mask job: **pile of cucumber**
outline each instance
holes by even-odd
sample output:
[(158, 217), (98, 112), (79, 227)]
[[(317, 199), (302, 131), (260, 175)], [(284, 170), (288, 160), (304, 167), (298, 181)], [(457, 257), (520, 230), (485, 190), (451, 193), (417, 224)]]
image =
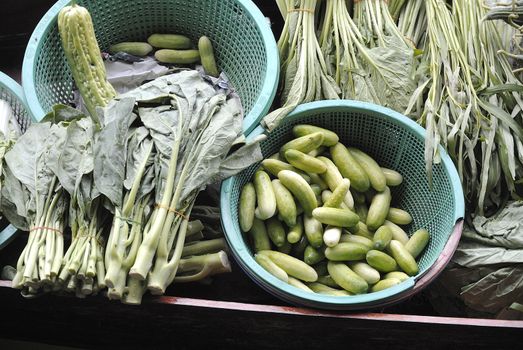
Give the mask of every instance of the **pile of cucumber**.
[(155, 49), (157, 49), (154, 54), (155, 58), (162, 63), (183, 65), (201, 63), (206, 74), (215, 77), (219, 77), (219, 72), (216, 65), (213, 47), (210, 39), (206, 35), (199, 38), (197, 49), (195, 49), (191, 39), (183, 35), (177, 34), (152, 34), (146, 42), (124, 42), (116, 44), (110, 46), (109, 53), (114, 54), (122, 52), (141, 57), (147, 56)]
[(300, 124), (293, 128), (294, 139), (283, 145), (278, 153), (262, 161), (252, 180), (243, 187), (240, 195), (238, 216), (241, 230), (246, 233), (254, 251), (256, 261), (269, 272), (281, 280), (306, 291), (332, 295), (351, 295), (379, 291), (396, 285), (418, 273), (419, 269), (416, 260), (429, 241), (429, 231), (420, 228), (410, 238), (400, 226), (412, 223), (412, 216), (402, 209), (391, 207), (391, 192), (389, 186), (399, 186), (403, 180), (402, 175), (393, 170), (380, 167), (376, 161), (359, 149), (347, 147), (340, 142), (336, 133), (313, 125)]

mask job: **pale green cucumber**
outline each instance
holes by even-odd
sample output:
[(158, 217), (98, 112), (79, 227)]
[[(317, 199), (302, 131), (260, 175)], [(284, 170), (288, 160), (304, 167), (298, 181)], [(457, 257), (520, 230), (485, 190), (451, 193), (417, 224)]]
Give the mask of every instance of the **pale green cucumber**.
[(253, 224), (255, 208), (256, 204), (256, 194), (253, 183), (248, 182), (242, 189), (240, 196), (238, 213), (239, 219), (240, 227), (243, 232), (248, 232), (251, 228)]
[(395, 278), (401, 281), (402, 282), (410, 278), (408, 275), (403, 272), (397, 271), (393, 271), (384, 275), (384, 279)]
[(422, 228), (418, 230), (413, 234), (405, 245), (405, 247), (410, 254), (416, 259), (419, 255), (425, 248), (429, 240), (430, 236), (427, 230)]
[(150, 44), (142, 42), (123, 42), (116, 44), (109, 46), (109, 53), (114, 54), (119, 53), (117, 52), (122, 52), (141, 57), (146, 56), (153, 50), (152, 46)]
[(283, 170), (288, 170), (293, 171), (300, 175), (305, 180), (306, 180), (309, 184), (311, 180), (310, 176), (289, 164), (280, 160), (269, 158), (271, 159), (266, 159), (261, 162), (262, 166), (267, 172), (276, 177), (278, 177), (279, 172)]
[(270, 239), (276, 247), (280, 247), (284, 245), (286, 241), (286, 233), (284, 228), (281, 222), (277, 218), (273, 217), (266, 220), (266, 228)]
[(408, 242), (409, 238), (405, 231), (402, 228), (395, 224), (387, 220), (384, 223), (384, 225), (389, 227), (392, 231), (392, 239), (399, 241), (403, 244), (405, 244)]
[(254, 218), (252, 227), (249, 233), (253, 244), (254, 250), (256, 253), (260, 251), (271, 249), (271, 245), (269, 237), (266, 228), (265, 223), (261, 220), (257, 218)]
[(370, 187), (370, 182), (369, 177), (366, 172), (357, 160), (352, 155), (348, 149), (342, 143), (338, 143), (329, 149), (334, 163), (338, 168), (343, 177), (350, 179), (353, 188), (358, 191), (363, 192), (367, 191)]
[(192, 44), (191, 39), (183, 35), (175, 34), (152, 34), (148, 39), (148, 43), (154, 47), (164, 49), (187, 49), (191, 48)]
[(324, 232), (323, 236), (323, 240), (324, 242), (327, 247), (331, 247), (336, 246), (339, 242), (341, 237), (342, 231), (343, 230), (339, 227), (333, 226), (327, 226), (327, 227)]
[(285, 152), (285, 159), (293, 166), (297, 168), (306, 172), (315, 173), (320, 174), (326, 172), (326, 165), (321, 161), (316, 158), (312, 157), (305, 153), (292, 149), (290, 149)]
[(324, 224), (329, 225), (340, 227), (352, 227), (356, 225), (359, 221), (359, 217), (355, 213), (350, 210), (346, 209), (330, 208), (321, 207), (319, 208), (315, 208), (312, 212), (313, 217), (319, 221)]
[(292, 244), (297, 243), (302, 239), (304, 229), (303, 225), (303, 221), (301, 217), (301, 216), (296, 218), (296, 224), (293, 226), (291, 226), (287, 234), (287, 241)]
[(392, 231), (389, 227), (384, 225), (384, 226), (379, 227), (376, 231), (373, 238), (373, 245), (374, 249), (380, 250), (384, 250), (388, 245), (392, 239)]
[(327, 146), (331, 146), (336, 144), (340, 140), (337, 134), (329, 130), (319, 127), (311, 125), (305, 124), (300, 124), (293, 127), (293, 133), (296, 137), (300, 137), (308, 135), (319, 132), (323, 134), (324, 138), (322, 145)]
[(258, 254), (265, 255), (286, 272), (288, 275), (296, 278), (306, 282), (314, 282), (317, 280), (318, 276), (315, 270), (304, 262), (289, 255), (281, 253), (276, 251), (268, 250), (258, 252)]
[(399, 267), (395, 259), (387, 254), (377, 250), (371, 250), (367, 252), (366, 259), (367, 263), (372, 267), (381, 272), (385, 273), (389, 272), (394, 271)]
[(287, 283), (288, 281), (288, 274), (265, 255), (256, 254), (255, 259), (259, 265), (263, 267), (264, 269), (277, 278)]
[(333, 247), (327, 247), (325, 250), (325, 257), (331, 261), (355, 261), (365, 259), (366, 255), (369, 250), (368, 248), (361, 244), (355, 243), (339, 243)]
[(317, 132), (311, 134), (300, 137), (292, 140), (288, 142), (281, 147), (280, 152), (281, 156), (284, 157), (286, 150), (292, 149), (300, 151), (304, 153), (308, 153), (315, 149), (316, 149), (322, 145), (325, 136), (321, 133)]
[(362, 262), (350, 262), (348, 265), (353, 271), (361, 277), (370, 285), (372, 285), (376, 283), (380, 280), (380, 273), (375, 269), (366, 263)]
[(276, 199), (273, 187), (269, 176), (266, 172), (262, 171), (257, 171), (254, 176), (254, 185), (256, 193), (259, 214), (259, 218), (265, 220), (275, 215), (277, 210)]
[(295, 201), (290, 191), (277, 179), (272, 180), (272, 184), (275, 196), (278, 214), (288, 227), (296, 226), (297, 210)]
[(308, 183), (300, 176), (296, 173), (288, 170), (283, 170), (278, 173), (278, 177), (281, 182), (294, 196), (302, 206), (305, 214), (311, 215), (313, 210), (317, 207), (317, 202), (316, 197), (312, 189)]
[(410, 276), (414, 276), (419, 272), (419, 268), (414, 258), (400, 242), (395, 240), (392, 240), (389, 245), (389, 248), (393, 258), (394, 258), (399, 266), (404, 272)]
[(311, 216), (304, 215), (303, 219), (304, 225), (304, 231), (310, 245), (315, 248), (319, 248), (323, 243), (323, 232), (324, 234), (323, 226), (320, 222)]
[(376, 292), (387, 289), (402, 282), (398, 279), (394, 278), (387, 278), (389, 279), (384, 279), (378, 282), (374, 285), (371, 287), (370, 292)]
[(394, 170), (382, 167), (381, 169), (386, 179), (386, 182), (387, 186), (396, 186), (400, 185), (403, 181), (403, 176), (398, 172)]
[(350, 180), (346, 179), (343, 179), (332, 193), (332, 194), (328, 199), (327, 201), (324, 201), (324, 207), (339, 208), (344, 201), (346, 195), (350, 188), (351, 184)]
[(354, 234), (343, 234), (340, 239), (339, 243), (355, 243), (360, 244), (366, 247), (368, 250), (373, 249), (373, 241), (367, 237), (361, 236)]
[(348, 148), (349, 151), (361, 166), (364, 170), (369, 178), (370, 184), (376, 191), (380, 192), (385, 190), (386, 184), (386, 179), (381, 168), (375, 160), (367, 154), (360, 150), (355, 148)]
[[(338, 186), (342, 183), (343, 177), (333, 162), (329, 158), (323, 157), (318, 157), (318, 159), (325, 163), (327, 169), (322, 175), (321, 173), (321, 178), (326, 182), (330, 190), (334, 192)], [(354, 208), (354, 200), (350, 191), (348, 191), (344, 199), (345, 204), (350, 208)]]
[(366, 223), (367, 227), (371, 230), (375, 230), (382, 226), (386, 219), (389, 210), (391, 199), (391, 193), (389, 188), (386, 186), (383, 192), (379, 192), (375, 194), (369, 207)]
[(367, 282), (350, 269), (346, 264), (342, 263), (335, 262), (329, 261), (327, 266), (328, 268), (329, 274), (339, 286), (348, 291), (355, 294), (361, 294), (367, 292), (368, 288)]
[(394, 223), (398, 225), (407, 225), (411, 223), (412, 221), (412, 216), (406, 211), (398, 208), (390, 207), (387, 216), (387, 220)]

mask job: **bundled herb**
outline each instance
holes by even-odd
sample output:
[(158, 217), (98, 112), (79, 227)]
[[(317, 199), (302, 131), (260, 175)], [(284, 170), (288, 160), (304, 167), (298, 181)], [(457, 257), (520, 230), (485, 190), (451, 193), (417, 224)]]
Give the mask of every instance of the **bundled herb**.
[(278, 42), (281, 64), (280, 97), (280, 108), (272, 112), (264, 118), (263, 122), (269, 130), (274, 129), (282, 119), (300, 104), (317, 100), (328, 99), (339, 99), (340, 89), (329, 74), (328, 69), (315, 33), (315, 16), (317, 4), (317, 0), (286, 0), (277, 2), (281, 12), (285, 19), (285, 24)]
[(2, 212), (11, 223), (19, 229), (29, 231), (27, 243), (17, 262), (17, 272), (13, 280), (13, 288), (24, 289), (24, 293), (35, 293), (40, 290), (50, 290), (55, 282), (62, 262), (64, 243), (62, 234), (65, 226), (66, 211), (69, 199), (52, 169), (53, 165), (58, 161), (54, 148), (62, 146), (67, 128), (67, 122), (61, 122), (56, 124), (46, 122), (33, 125), (17, 142), (5, 156), (6, 165), (3, 170), (5, 184), (2, 188)]
[(354, 4), (354, 21), (350, 16), (345, 0), (327, 0), (326, 4), (325, 17), (320, 35), (320, 41), (323, 53), (330, 64), (330, 70), (341, 89), (343, 98), (354, 99), (376, 103), (402, 112), (407, 108), (410, 95), (415, 88), (415, 84), (412, 77), (414, 68), (413, 49), (400, 32), (390, 15), (386, 2), (375, 0), (360, 1)]

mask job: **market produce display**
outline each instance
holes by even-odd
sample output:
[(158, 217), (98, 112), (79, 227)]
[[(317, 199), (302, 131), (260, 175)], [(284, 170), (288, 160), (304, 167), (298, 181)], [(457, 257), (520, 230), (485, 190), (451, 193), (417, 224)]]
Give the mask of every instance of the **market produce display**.
[(334, 131), (311, 125), (299, 124), (292, 129), (295, 138), (283, 145), (279, 152), (261, 162), (261, 167), (256, 171), (252, 180), (243, 186), (240, 196), (238, 214), (240, 226), (252, 248), (257, 262), (270, 273), (281, 280), (306, 291), (341, 296), (379, 291), (393, 286), (418, 273), (417, 258), (429, 242), (430, 236), (428, 231), (422, 228), (418, 230), (409, 238), (399, 225), (409, 225), (413, 220), (408, 212), (391, 206), (392, 197), (389, 186), (399, 186), (404, 178), (394, 170), (381, 168), (375, 160), (361, 150), (343, 145)]
[[(22, 136), (9, 126), (14, 119), (8, 105), (2, 103), (2, 166), (1, 213), (17, 228), (28, 232), (28, 241), (18, 260), (12, 286), (28, 296), (49, 292), (71, 292), (81, 297), (105, 291), (108, 297), (129, 304), (140, 304), (144, 293), (163, 294), (170, 283), (198, 281), (212, 275), (230, 271), (226, 244), (220, 233), (209, 233), (202, 223), (216, 214), (210, 210), (198, 220), (190, 221), (197, 195), (208, 185), (235, 174), (262, 158), (259, 143), (263, 137), (246, 144), (242, 134), (243, 110), (239, 97), (220, 82), (210, 39), (202, 36), (197, 50), (186, 36), (167, 34), (152, 34), (146, 43), (115, 43), (109, 51), (144, 56), (159, 48), (171, 63), (183, 64), (184, 68), (150, 81), (131, 91), (118, 95), (108, 81), (89, 12), (80, 5), (65, 6), (59, 13), (58, 27), (69, 66), (88, 114), (68, 106), (58, 105), (39, 122), (31, 125)], [(199, 62), (201, 56), (203, 65), (201, 73), (186, 64)], [(204, 75), (207, 71), (218, 79), (213, 80)]]

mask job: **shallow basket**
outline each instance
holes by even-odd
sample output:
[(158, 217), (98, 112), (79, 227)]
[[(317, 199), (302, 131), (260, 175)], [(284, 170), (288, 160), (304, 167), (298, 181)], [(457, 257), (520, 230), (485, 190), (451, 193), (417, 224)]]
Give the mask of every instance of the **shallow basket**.
[[(7, 101), (13, 110), (14, 114), (22, 132), (24, 132), (33, 120), (33, 118), (27, 107), (21, 86), (15, 81), (4, 73), (0, 72), (0, 99)], [(14, 238), (17, 231), (15, 227), (9, 224), (3, 217), (0, 221), (0, 250)]]
[[(460, 238), (464, 211), (463, 193), (456, 169), (444, 150), (440, 149), (442, 161), (433, 167), (433, 186), (431, 190), (426, 177), (424, 158), (424, 144), (425, 130), (413, 121), (389, 109), (372, 104), (347, 100), (314, 102), (299, 106), (278, 128), (271, 132), (261, 145), (265, 158), (277, 152), (281, 146), (292, 138), (292, 126), (303, 123), (312, 124), (335, 131), (345, 145), (358, 147), (372, 156), (382, 166), (397, 170), (403, 175), (404, 181), (399, 187), (391, 187), (393, 199), (392, 205), (406, 210), (413, 216), (413, 222), (404, 229), (410, 235), (420, 228), (427, 228), (431, 235), (428, 246), (419, 258), (419, 273), (398, 285), (380, 292), (342, 297), (308, 293), (284, 283), (271, 275), (255, 262), (252, 251), (245, 236), (240, 230), (238, 219), (238, 205), (240, 192), (244, 184), (251, 180), (258, 165), (254, 165), (237, 175), (223, 182), (221, 192), (222, 225), (233, 254), (239, 264), (252, 279), (262, 287), (276, 296), (291, 303), (326, 309), (360, 309), (387, 305), (411, 296), (432, 281), (450, 260)], [(265, 132), (259, 127), (247, 136), (251, 139)]]
[[(275, 40), (268, 23), (258, 8), (249, 0), (104, 0), (80, 0), (76, 2), (88, 9), (93, 20), (97, 40), (102, 51), (106, 51), (111, 44), (126, 41), (146, 41), (149, 35), (156, 33), (175, 33), (187, 35), (195, 44), (201, 35), (209, 36), (213, 44), (218, 67), (223, 70), (240, 96), (245, 112), (244, 129), (246, 133), (255, 128), (269, 109), (276, 92), (279, 73), (279, 58)], [(57, 25), (57, 17), (60, 9), (69, 4), (71, 0), (60, 0), (46, 13), (37, 26), (30, 39), (24, 58), (22, 80), (29, 107), (39, 121), (55, 103), (67, 103), (73, 99), (73, 79), (62, 48)]]

